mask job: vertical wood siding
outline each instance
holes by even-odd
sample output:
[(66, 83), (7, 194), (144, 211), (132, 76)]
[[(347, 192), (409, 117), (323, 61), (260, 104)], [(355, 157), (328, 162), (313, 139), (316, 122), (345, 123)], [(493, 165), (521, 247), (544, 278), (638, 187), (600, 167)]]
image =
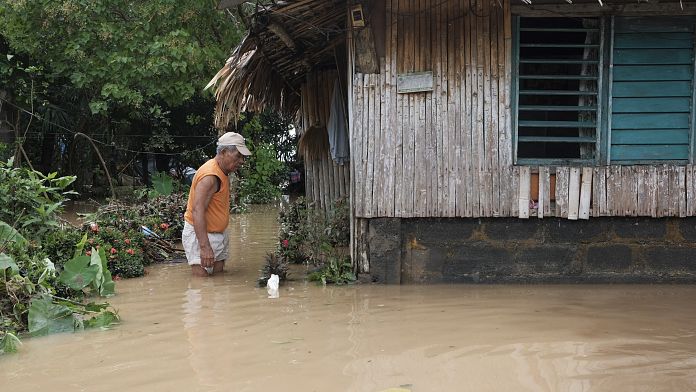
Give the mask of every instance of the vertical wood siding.
[[(509, 216), (513, 209), (512, 203), (518, 203), (519, 188), (511, 186), (510, 178), (513, 174), (510, 123), (510, 67), (511, 35), (509, 1), (503, 2), (503, 9), (486, 1), (400, 0), (386, 0), (385, 58), (379, 74), (353, 74), (353, 111), (351, 139), (352, 156), (355, 161), (355, 192), (353, 201), (356, 217)], [(403, 94), (397, 93), (397, 75), (422, 71), (433, 71), (433, 91)]]
[(308, 202), (313, 203), (315, 207), (328, 213), (334, 200), (347, 198), (350, 187), (350, 168), (348, 164), (342, 165), (335, 163), (327, 152), (327, 155), (321, 159), (309, 160), (305, 160), (305, 192)]

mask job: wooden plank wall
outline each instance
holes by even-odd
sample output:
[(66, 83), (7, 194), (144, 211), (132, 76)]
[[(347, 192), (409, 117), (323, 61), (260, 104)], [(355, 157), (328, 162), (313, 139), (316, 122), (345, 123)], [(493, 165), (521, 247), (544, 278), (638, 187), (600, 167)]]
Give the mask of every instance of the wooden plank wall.
[[(499, 2), (471, 0), (376, 0), (386, 2), (385, 58), (380, 62), (380, 74), (353, 74), (352, 86), (351, 144), (355, 185), (353, 199), (355, 218), (389, 217), (545, 217), (558, 216), (570, 219), (586, 219), (603, 216), (696, 216), (696, 167), (671, 165), (580, 167), (521, 167), (512, 165), (513, 154), (510, 107), (511, 65), (511, 25), (510, 0)], [(397, 75), (421, 71), (433, 71), (433, 92), (397, 94)], [(539, 194), (532, 200), (530, 194)]]
[[(519, 218), (556, 216), (573, 220), (605, 216), (616, 216), (677, 217), (696, 216), (696, 166), (659, 165), (627, 166), (612, 165), (596, 167), (522, 167), (520, 171), (531, 170), (538, 173), (538, 200), (531, 200), (527, 214), (522, 212), (522, 189), (528, 189), (531, 183), (537, 184), (525, 176), (518, 177), (520, 196), (518, 200), (520, 207)], [(549, 187), (550, 178), (555, 178), (555, 187)], [(548, 207), (555, 204), (555, 211)]]
[(338, 199), (349, 197), (350, 183), (350, 167), (348, 164), (340, 165), (333, 161), (328, 153), (323, 159), (309, 160), (305, 160), (305, 194), (308, 202), (313, 203), (315, 207), (325, 212), (329, 212), (332, 202)]
[[(501, 3), (475, 0), (385, 0), (386, 4), (385, 54), (379, 74), (354, 74), (352, 84), (353, 103), (351, 145), (355, 177), (354, 209), (356, 217), (423, 217), (430, 216), (453, 217), (508, 216), (518, 209), (518, 190), (510, 179), (513, 175), (510, 114), (511, 24), (508, 0)], [(433, 71), (433, 91), (403, 94), (397, 93), (397, 75), (422, 71)]]

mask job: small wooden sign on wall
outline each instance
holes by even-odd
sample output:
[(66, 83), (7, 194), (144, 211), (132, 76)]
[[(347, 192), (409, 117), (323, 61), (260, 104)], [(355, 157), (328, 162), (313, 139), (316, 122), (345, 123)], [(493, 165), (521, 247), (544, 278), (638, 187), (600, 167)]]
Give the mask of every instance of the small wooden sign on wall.
[(402, 74), (397, 75), (397, 93), (406, 93), (432, 91), (433, 89), (433, 75), (432, 71), (428, 71), (424, 72), (421, 72)]

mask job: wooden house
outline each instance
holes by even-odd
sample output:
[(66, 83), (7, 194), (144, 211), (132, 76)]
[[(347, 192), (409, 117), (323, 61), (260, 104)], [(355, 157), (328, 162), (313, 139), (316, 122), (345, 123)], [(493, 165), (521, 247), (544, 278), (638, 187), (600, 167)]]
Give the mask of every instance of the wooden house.
[[(344, 97), (350, 144), (350, 162), (339, 166), (326, 151), (307, 166), (309, 196), (326, 206), (332, 198), (349, 194), (352, 208), (353, 254), (356, 270), (387, 282), (519, 280), (619, 280), (692, 279), (696, 271), (695, 250), (696, 176), (694, 138), (694, 89), (696, 6), (687, 2), (582, 1), (450, 0), (281, 1), (245, 17), (250, 32), (217, 76), (218, 123), (225, 126), (239, 111), (269, 106), (297, 115), (300, 129), (324, 130), (331, 114), (330, 97), (338, 87)], [(619, 264), (602, 263), (605, 256)]]

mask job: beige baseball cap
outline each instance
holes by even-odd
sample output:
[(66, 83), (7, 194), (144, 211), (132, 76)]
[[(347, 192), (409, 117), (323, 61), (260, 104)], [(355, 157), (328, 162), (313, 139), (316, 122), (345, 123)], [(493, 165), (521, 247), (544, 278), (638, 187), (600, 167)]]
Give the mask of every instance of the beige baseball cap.
[(218, 140), (217, 144), (218, 146), (223, 145), (231, 145), (235, 146), (240, 153), (245, 156), (250, 156), (251, 153), (245, 144), (245, 140), (243, 136), (237, 133), (233, 132), (227, 132), (221, 136)]

